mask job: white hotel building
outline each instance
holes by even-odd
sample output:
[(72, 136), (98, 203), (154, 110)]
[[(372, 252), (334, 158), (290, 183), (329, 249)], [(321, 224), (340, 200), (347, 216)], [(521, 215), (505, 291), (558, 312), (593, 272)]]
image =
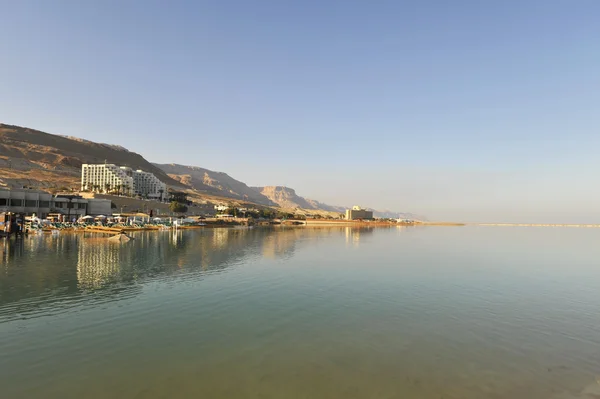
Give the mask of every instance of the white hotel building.
[(139, 195), (140, 196), (163, 201), (167, 194), (167, 186), (151, 173), (133, 169), (125, 166), (119, 166), (112, 164), (82, 164), (81, 189), (96, 192), (119, 192), (128, 195)]

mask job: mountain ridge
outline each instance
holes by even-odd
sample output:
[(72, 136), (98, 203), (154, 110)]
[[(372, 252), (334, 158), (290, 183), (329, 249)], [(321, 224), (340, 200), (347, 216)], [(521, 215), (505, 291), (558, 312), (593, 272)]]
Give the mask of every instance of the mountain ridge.
[[(119, 145), (100, 143), (77, 137), (47, 133), (39, 130), (4, 123), (0, 123), (0, 186), (19, 187), (27, 186), (43, 189), (67, 189), (78, 190), (80, 185), (81, 165), (85, 163), (102, 163), (106, 162), (151, 172), (170, 187), (180, 190), (188, 190), (202, 196), (217, 196), (217, 201), (226, 202), (232, 200), (242, 202), (248, 202), (263, 206), (299, 210), (306, 214), (322, 212), (342, 214), (347, 207), (327, 204), (298, 195), (293, 188), (282, 186), (271, 186), (251, 187), (223, 172), (219, 172), (197, 166), (152, 163), (139, 154)], [(404, 214), (374, 211), (376, 215), (399, 215)]]
[(244, 183), (233, 178), (224, 172), (217, 172), (201, 167), (176, 164), (162, 164), (154, 163), (154, 165), (162, 170), (172, 178), (187, 186), (200, 192), (215, 195), (221, 195), (228, 198), (244, 201), (244, 200), (267, 206), (275, 206), (276, 204), (249, 187)]
[(35, 171), (45, 172), (52, 171), (64, 178), (79, 179), (81, 175), (81, 165), (85, 163), (103, 163), (108, 160), (112, 163), (146, 171), (152, 173), (169, 185), (177, 185), (177, 183), (159, 169), (154, 166), (139, 154), (117, 145), (98, 143), (88, 140), (75, 138), (48, 133), (37, 130), (19, 126), (0, 123), (0, 169), (9, 169), (4, 176), (12, 175), (16, 171), (28, 172)]
[(315, 200), (299, 196), (293, 188), (282, 186), (261, 186), (257, 187), (250, 187), (265, 196), (283, 208), (290, 209), (317, 210), (321, 210), (329, 212), (344, 212), (346, 208), (344, 207), (328, 205)]

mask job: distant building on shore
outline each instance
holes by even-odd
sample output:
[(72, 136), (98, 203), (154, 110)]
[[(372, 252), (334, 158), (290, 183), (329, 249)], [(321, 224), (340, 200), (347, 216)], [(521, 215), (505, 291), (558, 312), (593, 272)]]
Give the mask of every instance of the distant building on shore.
[(24, 189), (18, 189), (0, 188), (0, 212), (7, 212), (29, 214), (46, 215), (50, 212), (52, 204), (53, 196), (49, 193), (38, 190)]
[(219, 212), (225, 211), (229, 209), (229, 206), (225, 204), (216, 204), (215, 206), (214, 204), (214, 209)]
[(86, 191), (121, 194), (132, 196), (141, 196), (150, 199), (164, 201), (167, 194), (167, 186), (151, 173), (140, 170), (135, 170), (125, 166), (119, 166), (112, 164), (83, 164), (81, 176), (81, 190)]
[(373, 212), (362, 208), (359, 206), (355, 206), (351, 209), (347, 209), (346, 212), (346, 220), (368, 220), (373, 219)]
[(73, 217), (78, 218), (82, 216), (89, 215), (111, 214), (111, 201), (106, 199), (86, 199), (78, 195), (66, 194), (58, 194), (55, 196), (44, 191), (28, 189), (16, 189), (0, 188), (0, 212), (9, 212), (27, 215), (34, 215), (43, 218), (51, 214), (58, 214), (63, 215), (69, 220)]

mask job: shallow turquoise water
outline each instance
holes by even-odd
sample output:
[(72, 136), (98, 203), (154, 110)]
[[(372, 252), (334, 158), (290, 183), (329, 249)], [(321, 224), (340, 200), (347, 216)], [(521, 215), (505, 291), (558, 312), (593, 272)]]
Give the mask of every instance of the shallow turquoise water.
[(130, 244), (110, 243), (103, 239), (72, 235), (32, 236), (19, 243), (0, 241), (0, 397), (5, 398), (459, 398), (580, 398), (596, 389), (600, 362), (600, 230), (558, 228), (434, 227), (426, 228), (359, 229), (337, 228), (222, 229), (138, 234)]

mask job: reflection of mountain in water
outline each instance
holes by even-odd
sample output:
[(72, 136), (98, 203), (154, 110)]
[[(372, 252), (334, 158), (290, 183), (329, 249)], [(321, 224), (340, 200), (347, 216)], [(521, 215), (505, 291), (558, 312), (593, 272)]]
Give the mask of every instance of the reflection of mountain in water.
[(348, 246), (358, 247), (360, 244), (361, 238), (365, 239), (364, 238), (369, 235), (372, 235), (374, 229), (371, 227), (344, 227), (344, 229), (346, 244)]
[(3, 240), (0, 244), (1, 253), (0, 296), (0, 318), (31, 317), (41, 313), (48, 314), (48, 310), (59, 312), (84, 304), (94, 305), (101, 302), (122, 300), (141, 293), (146, 282), (157, 280), (187, 278), (203, 279), (212, 274), (225, 272), (230, 266), (244, 263), (253, 258), (262, 257), (272, 259), (292, 257), (297, 247), (307, 240), (317, 240), (332, 235), (346, 234), (347, 241), (357, 245), (360, 240), (373, 232), (368, 228), (279, 228), (228, 228), (137, 233), (129, 243), (111, 242), (103, 236), (67, 234), (32, 236), (19, 241)]
[(132, 252), (128, 251), (121, 251), (120, 246), (107, 244), (105, 239), (88, 238), (81, 241), (78, 247), (77, 274), (78, 286), (82, 289), (98, 289), (102, 287), (119, 281), (120, 269), (121, 264), (125, 263), (123, 257), (131, 257)]
[(271, 259), (292, 257), (294, 251), (296, 242), (305, 235), (310, 230), (295, 228), (284, 228), (279, 229), (271, 234), (265, 236), (262, 242), (262, 250), (261, 252), (263, 257)]
[(120, 300), (140, 293), (145, 282), (159, 279), (185, 277), (203, 278), (207, 275), (225, 271), (229, 266), (242, 263), (249, 258), (263, 256), (272, 258), (293, 256), (296, 241), (308, 234), (315, 235), (314, 231), (299, 229), (267, 229), (224, 228), (220, 229), (188, 230), (140, 233), (135, 235), (135, 239), (127, 243), (110, 242), (104, 237), (68, 234), (32, 236), (20, 241), (3, 241), (1, 257), (3, 272), (0, 276), (0, 318), (33, 317), (43, 308), (47, 311), (49, 307), (61, 311), (85, 303)]

